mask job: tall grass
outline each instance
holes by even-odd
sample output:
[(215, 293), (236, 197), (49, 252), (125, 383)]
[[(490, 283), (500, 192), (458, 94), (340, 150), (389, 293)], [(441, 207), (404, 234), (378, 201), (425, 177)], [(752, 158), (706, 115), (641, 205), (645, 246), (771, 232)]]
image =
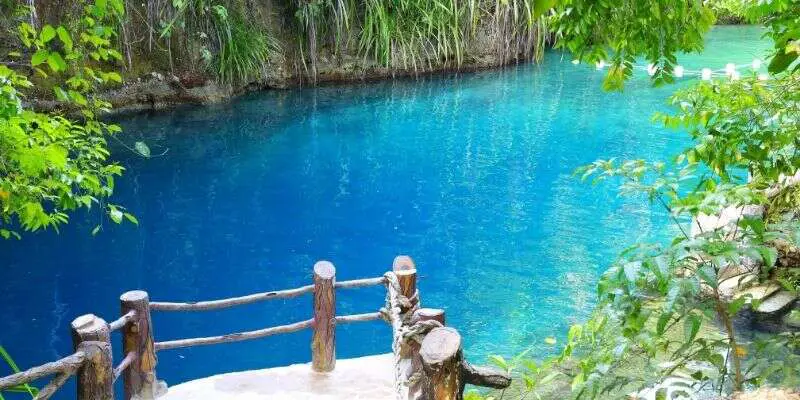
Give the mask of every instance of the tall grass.
[[(30, 398), (35, 398), (38, 393), (38, 389), (28, 384), (21, 384), (4, 390), (5, 392), (10, 393), (26, 393), (32, 397)], [(0, 346), (0, 358), (10, 369), (12, 373), (17, 373), (21, 372), (21, 371), (10, 355), (5, 349), (4, 347)], [(0, 400), (5, 400), (1, 392), (0, 394)], [(4, 375), (4, 373), (0, 371), (0, 375)]]
[[(340, 55), (350, 50), (354, 36), (354, 31), (358, 24), (358, 5), (361, 0), (296, 0), (296, 7), (295, 18), (299, 26), (297, 31), (301, 61), (311, 77), (315, 79), (317, 70), (318, 45), (327, 45), (332, 48), (335, 55)], [(306, 64), (306, 60), (310, 61), (310, 65)]]
[(459, 65), (463, 60), (470, 25), (473, 21), (470, 12), (475, 6), (475, 0), (365, 0), (362, 30), (360, 38), (360, 47), (363, 52), (370, 55), (388, 67), (417, 70), (431, 69), (431, 62), (441, 62), (454, 61)]
[(548, 37), (546, 17), (542, 16), (537, 18), (534, 12), (534, 6), (535, 0), (495, 0), (494, 23), (496, 53), (504, 63), (528, 60), (541, 61)]
[(534, 17), (534, 0), (297, 0), (296, 16), (302, 37), (300, 42), (301, 58), (310, 62), (312, 75), (316, 73), (316, 62), (320, 46), (332, 45), (337, 53), (343, 48), (347, 48), (355, 38), (360, 56), (372, 59), (389, 68), (418, 71), (428, 70), (443, 63), (461, 65), (479, 26), (492, 36), (494, 51), (502, 63), (526, 60), (539, 60), (546, 43), (547, 35), (545, 19)]
[[(283, 57), (275, 35), (288, 36), (288, 41), (297, 40), (299, 60), (311, 77), (316, 77), (318, 61), (322, 56), (340, 58), (358, 56), (394, 70), (426, 71), (443, 65), (459, 67), (469, 56), (486, 54), (485, 42), (502, 63), (540, 58), (547, 37), (545, 20), (533, 16), (534, 0), (271, 0), (267, 2), (255, 0), (144, 0), (140, 2), (125, 0), (125, 13), (120, 19), (119, 49), (126, 57), (126, 63), (134, 75), (165, 70), (189, 79), (203, 78), (209, 71), (221, 82), (236, 84), (252, 82)], [(473, 43), (479, 45), (480, 54), (467, 54)], [(78, 4), (80, 0), (64, 0)]]
[(228, 83), (247, 83), (258, 76), (266, 73), (265, 69), (273, 54), (278, 53), (279, 47), (276, 40), (247, 22), (240, 13), (230, 14), (220, 13), (215, 14), (215, 32), (217, 36), (218, 52), (208, 61), (208, 66), (221, 82)]
[(120, 47), (129, 58), (132, 52), (146, 60), (145, 67), (160, 69), (165, 66), (174, 73), (210, 71), (220, 81), (226, 83), (246, 83), (263, 73), (266, 64), (280, 57), (280, 49), (264, 17), (251, 0), (149, 0), (141, 2), (126, 2), (126, 15), (120, 31)]

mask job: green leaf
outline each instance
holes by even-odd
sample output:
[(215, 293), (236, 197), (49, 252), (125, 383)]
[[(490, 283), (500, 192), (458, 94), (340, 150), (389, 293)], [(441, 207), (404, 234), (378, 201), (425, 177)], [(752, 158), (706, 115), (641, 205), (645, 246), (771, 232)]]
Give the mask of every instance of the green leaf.
[(700, 328), (701, 322), (700, 316), (693, 314), (689, 314), (684, 320), (684, 336), (687, 343), (693, 342), (696, 337), (698, 333)]
[(768, 67), (768, 71), (772, 74), (776, 74), (780, 73), (784, 71), (798, 58), (798, 54), (793, 52), (791, 53), (786, 53), (783, 49), (779, 49), (775, 55), (772, 59)]
[(657, 334), (659, 335), (663, 335), (666, 329), (666, 326), (671, 319), (672, 317), (672, 313), (667, 312), (660, 314), (657, 324)]
[(110, 4), (117, 14), (121, 16), (125, 14), (125, 11), (124, 0), (110, 0)]
[(63, 71), (67, 69), (67, 65), (60, 53), (56, 52), (51, 52), (48, 57), (47, 62), (53, 72), (58, 72)]
[(771, 269), (775, 264), (777, 260), (777, 252), (774, 248), (768, 247), (761, 247), (757, 249), (762, 258), (763, 263), (767, 270)]
[(93, 8), (93, 12), (96, 17), (101, 18), (105, 17), (107, 8), (107, 0), (96, 0), (95, 2), (95, 6)]
[(713, 288), (716, 288), (718, 285), (718, 281), (717, 276), (713, 268), (709, 265), (705, 265), (697, 270), (697, 275), (702, 279), (704, 283)]
[(542, 15), (546, 12), (554, 7), (556, 2), (555, 0), (534, 0), (534, 17), (538, 17)]
[(134, 218), (136, 217), (129, 213), (124, 213), (124, 217), (130, 222), (136, 225), (138, 225), (139, 224), (138, 219)]
[(152, 155), (149, 148), (144, 142), (139, 141), (135, 142), (134, 147), (137, 152), (144, 157), (148, 158)]
[(79, 92), (75, 90), (69, 90), (68, 92), (69, 96), (72, 100), (73, 101), (79, 105), (84, 106), (86, 106), (88, 103), (85, 97)]
[(509, 370), (509, 366), (507, 362), (502, 356), (496, 355), (491, 355), (490, 357), (489, 355), (489, 360), (498, 367), (505, 371)]
[(747, 302), (747, 297), (743, 296), (742, 296), (729, 303), (728, 306), (728, 312), (730, 315), (734, 315), (738, 313), (738, 312)]
[(123, 212), (119, 210), (116, 208), (111, 208), (109, 211), (109, 216), (113, 222), (119, 224), (122, 222), (123, 216)]
[(70, 51), (73, 49), (73, 42), (69, 33), (63, 26), (59, 26), (57, 29), (57, 34), (59, 38), (59, 39), (67, 50)]
[(558, 372), (552, 372), (540, 380), (539, 384), (541, 385), (545, 385), (549, 383), (561, 374)]
[(35, 52), (31, 59), (31, 65), (33, 66), (37, 66), (43, 63), (48, 60), (49, 52), (45, 49), (41, 49)]
[(50, 25), (45, 25), (42, 29), (42, 30), (39, 37), (42, 42), (46, 44), (54, 38), (55, 38), (56, 34), (56, 30)]
[[(22, 372), (18, 366), (3, 346), (0, 346), (0, 358), (11, 368), (12, 372), (17, 373)], [(39, 391), (38, 389), (28, 384), (23, 384), (11, 388), (11, 391), (23, 392), (27, 392), (31, 397), (35, 397)]]
[(658, 389), (655, 395), (655, 400), (667, 400), (667, 388), (663, 387)]
[(99, 232), (101, 230), (101, 226), (99, 224), (98, 226), (94, 227), (91, 233), (92, 236), (96, 236)]
[(57, 100), (62, 101), (68, 101), (69, 99), (67, 92), (63, 90), (64, 89), (58, 86), (54, 86), (53, 89)]

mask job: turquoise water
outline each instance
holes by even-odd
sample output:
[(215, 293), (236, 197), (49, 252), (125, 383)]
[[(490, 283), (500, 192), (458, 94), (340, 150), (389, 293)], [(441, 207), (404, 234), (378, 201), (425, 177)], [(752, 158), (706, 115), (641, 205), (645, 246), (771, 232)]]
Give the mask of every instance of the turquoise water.
[[(118, 294), (143, 287), (158, 301), (184, 301), (220, 298), (308, 284), (313, 263), (321, 258), (335, 262), (339, 280), (382, 275), (397, 254), (411, 254), (418, 264), (423, 305), (446, 309), (448, 322), (463, 333), (468, 359), (482, 363), (490, 353), (510, 356), (531, 347), (534, 358), (552, 353), (544, 338), (562, 336), (570, 324), (585, 319), (593, 306), (595, 281), (620, 250), (638, 240), (668, 237), (663, 213), (639, 199), (619, 199), (611, 186), (591, 187), (571, 175), (575, 168), (602, 157), (665, 159), (686, 145), (686, 137), (651, 124), (650, 115), (661, 109), (674, 87), (653, 89), (641, 71), (623, 93), (604, 93), (599, 89), (603, 74), (551, 51), (541, 65), (525, 65), (494, 71), (322, 88), (257, 93), (223, 105), (137, 115), (122, 119), (126, 141), (147, 140), (155, 154), (168, 149), (167, 155), (144, 160), (118, 148), (115, 154), (129, 171), (119, 181), (115, 199), (137, 215), (141, 226), (108, 226), (97, 238), (90, 235), (98, 216), (77, 216), (60, 235), (50, 232), (27, 236), (21, 241), (1, 242), (0, 343), (10, 349), (22, 366), (32, 366), (70, 353), (69, 321), (89, 311), (111, 320), (118, 315)], [(309, 361), (309, 331), (243, 343), (160, 352), (158, 375), (172, 383), (222, 372), (268, 367)], [(220, 312), (154, 314), (156, 340), (213, 335), (277, 325), (307, 319), (311, 312), (310, 297), (258, 304)], [(721, 68), (728, 62), (747, 64), (766, 49), (755, 28), (715, 29), (705, 55), (684, 58), (687, 68)], [(338, 327), (337, 356), (350, 357), (390, 351), (390, 330), (379, 322)], [(339, 292), (338, 313), (372, 312), (383, 304), (382, 288)]]

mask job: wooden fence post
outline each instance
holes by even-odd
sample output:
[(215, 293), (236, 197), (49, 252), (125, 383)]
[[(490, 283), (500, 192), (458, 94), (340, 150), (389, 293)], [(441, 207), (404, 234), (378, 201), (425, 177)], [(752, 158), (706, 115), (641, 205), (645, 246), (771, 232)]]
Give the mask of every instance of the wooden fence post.
[(431, 330), (423, 340), (419, 354), (422, 365), (423, 377), (421, 385), (421, 400), (462, 400), (465, 385), (467, 384), (498, 389), (508, 388), (512, 382), (509, 373), (491, 368), (473, 366), (463, 358), (461, 336), (455, 329), (442, 327)]
[[(422, 308), (415, 310), (411, 318), (411, 325), (424, 321), (434, 320), (440, 323), (444, 326), (445, 322), (445, 313), (443, 309)], [(407, 379), (416, 374), (424, 374), (422, 362), (420, 354), (421, 345), (412, 340), (408, 350), (408, 356), (411, 360), (409, 367), (410, 369), (406, 371), (406, 375)], [(417, 399), (422, 398), (424, 379), (418, 379), (409, 384), (409, 399)]]
[(333, 264), (327, 261), (319, 261), (314, 266), (314, 282), (313, 305), (314, 309), (312, 343), (312, 369), (317, 372), (329, 372), (334, 370), (336, 358), (335, 351), (335, 330), (336, 326), (335, 315), (335, 268)]
[(131, 352), (135, 353), (135, 359), (123, 373), (124, 389), (125, 400), (137, 399), (146, 400), (153, 400), (158, 393), (158, 383), (156, 377), (155, 367), (157, 363), (154, 347), (151, 316), (149, 306), (149, 297), (147, 292), (138, 290), (124, 293), (120, 298), (122, 316), (132, 311), (136, 314), (133, 321), (125, 326), (122, 331), (123, 339), (123, 356)]
[(425, 338), (422, 343), (420, 353), (424, 374), (423, 392), (422, 400), (462, 400), (464, 383), (461, 374), (461, 365), (463, 357), (461, 338), (460, 334), (453, 328), (434, 328)]
[(405, 313), (415, 309), (419, 304), (419, 294), (417, 288), (417, 270), (414, 262), (411, 257), (405, 255), (401, 255), (394, 258), (392, 269), (396, 276), (397, 276), (400, 287), (400, 294), (408, 298), (411, 303), (411, 307), (401, 307), (401, 313)]
[(114, 396), (113, 385), (113, 366), (109, 326), (103, 319), (91, 314), (87, 314), (79, 317), (72, 321), (71, 326), (74, 347), (76, 351), (82, 351), (87, 355), (83, 364), (78, 370), (77, 375), (77, 400), (113, 400)]

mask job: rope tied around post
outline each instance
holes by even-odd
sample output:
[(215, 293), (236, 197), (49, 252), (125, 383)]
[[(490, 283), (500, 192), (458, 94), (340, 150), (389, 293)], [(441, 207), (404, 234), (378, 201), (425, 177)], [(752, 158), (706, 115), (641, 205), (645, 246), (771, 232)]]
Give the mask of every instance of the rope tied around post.
[(387, 284), (386, 306), (384, 312), (392, 328), (393, 336), (392, 345), (395, 378), (394, 383), (395, 395), (397, 400), (405, 400), (408, 396), (408, 387), (401, 370), (401, 359), (400, 352), (402, 340), (403, 323), (401, 319), (400, 290), (399, 282), (395, 273), (390, 271), (385, 273)]
[(395, 271), (391, 271), (384, 274), (387, 287), (386, 306), (380, 310), (380, 314), (392, 327), (393, 335), (392, 346), (395, 376), (394, 383), (395, 392), (397, 400), (406, 400), (409, 395), (409, 385), (414, 383), (421, 378), (417, 374), (407, 377), (402, 368), (403, 348), (409, 346), (412, 342), (421, 343), (428, 332), (443, 325), (438, 321), (432, 320), (424, 320), (413, 322), (411, 317), (416, 309), (418, 295), (415, 288), (414, 296), (410, 299), (402, 293), (402, 287)]

